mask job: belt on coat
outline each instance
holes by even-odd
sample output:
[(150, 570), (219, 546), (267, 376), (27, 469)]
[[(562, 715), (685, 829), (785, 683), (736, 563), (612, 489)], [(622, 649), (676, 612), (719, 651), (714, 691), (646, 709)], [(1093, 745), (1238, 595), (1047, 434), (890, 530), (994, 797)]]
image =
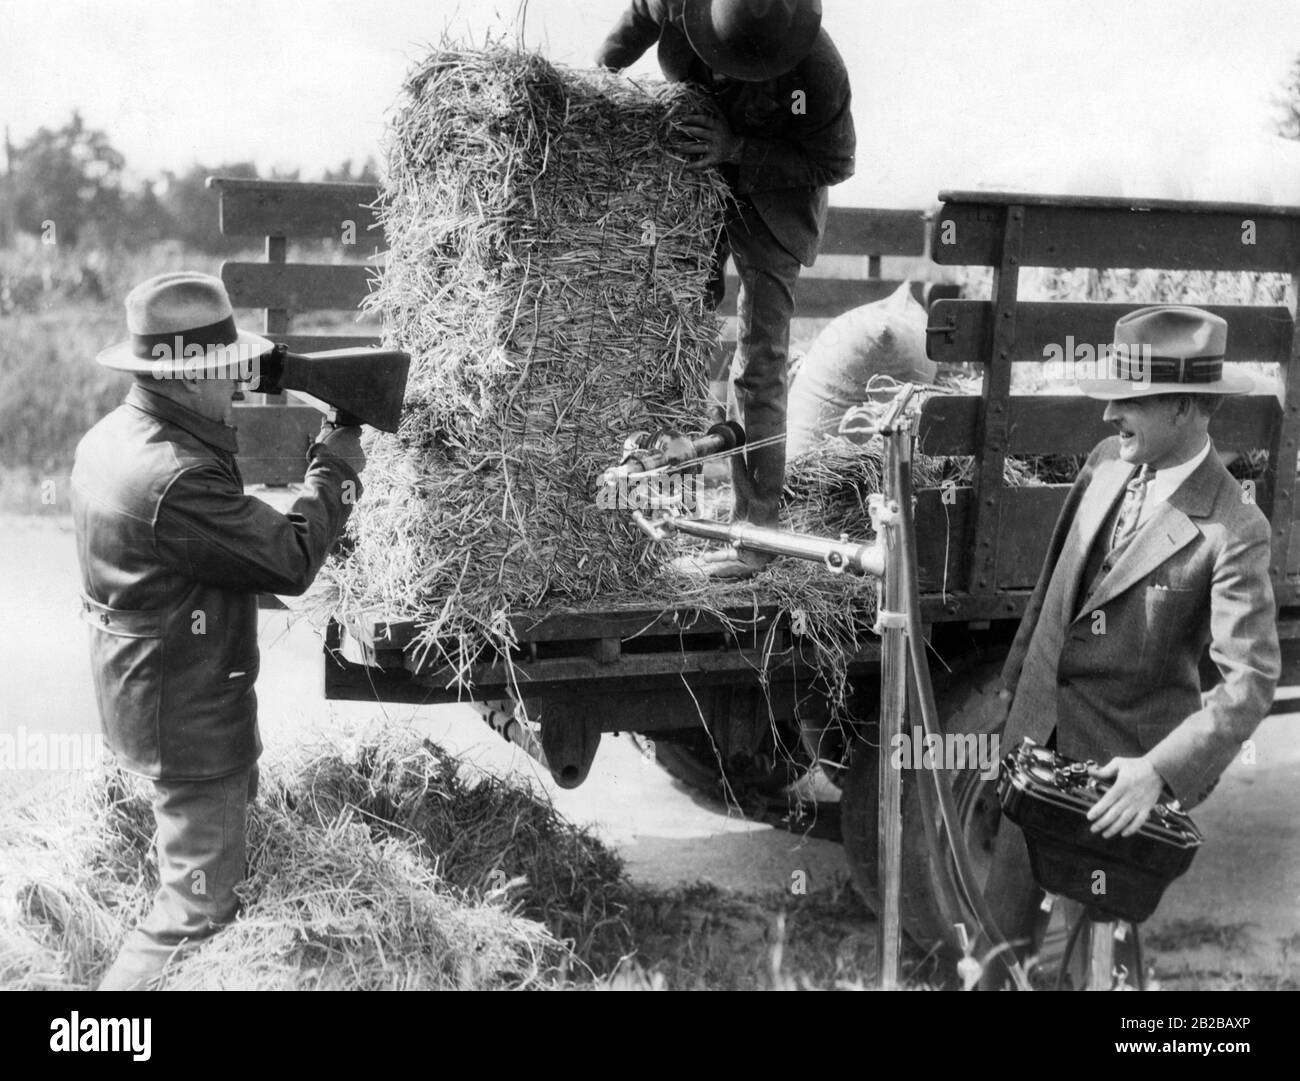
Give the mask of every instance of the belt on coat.
[(82, 603), (81, 619), (95, 628), (125, 637), (149, 638), (162, 637), (168, 612), (162, 609), (150, 610), (131, 610), (115, 609), (97, 602), (83, 593), (81, 597)]

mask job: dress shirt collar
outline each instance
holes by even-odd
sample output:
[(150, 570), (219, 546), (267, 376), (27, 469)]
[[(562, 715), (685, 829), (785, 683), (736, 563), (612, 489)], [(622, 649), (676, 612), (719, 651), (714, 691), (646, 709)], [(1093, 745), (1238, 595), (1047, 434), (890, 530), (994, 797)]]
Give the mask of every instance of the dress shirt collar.
[(1207, 437), (1205, 444), (1199, 452), (1187, 461), (1178, 465), (1155, 471), (1149, 483), (1146, 497), (1143, 506), (1142, 520), (1147, 519), (1157, 506), (1167, 501), (1187, 479), (1207, 458), (1213, 447), (1212, 441)]

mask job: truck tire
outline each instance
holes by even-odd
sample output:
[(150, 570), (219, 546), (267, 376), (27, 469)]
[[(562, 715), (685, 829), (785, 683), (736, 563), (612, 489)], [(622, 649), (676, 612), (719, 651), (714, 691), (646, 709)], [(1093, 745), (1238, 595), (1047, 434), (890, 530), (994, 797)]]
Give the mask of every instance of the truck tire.
[[(950, 858), (937, 866), (931, 861), (925, 835), (918, 785), (921, 779), (914, 770), (903, 770), (902, 825), (901, 921), (905, 935), (924, 951), (960, 948), (949, 914), (953, 910), (954, 868)], [(840, 810), (844, 846), (854, 884), (872, 911), (880, 911), (876, 862), (879, 796), (877, 748), (863, 742), (857, 746), (842, 786)], [(986, 705), (999, 689), (1002, 657), (982, 655), (967, 661), (936, 685), (935, 694), (943, 732), (978, 732)], [(995, 780), (984, 781), (974, 769), (951, 772), (958, 812), (978, 884), (982, 887), (988, 872), (1000, 811), (995, 790)]]

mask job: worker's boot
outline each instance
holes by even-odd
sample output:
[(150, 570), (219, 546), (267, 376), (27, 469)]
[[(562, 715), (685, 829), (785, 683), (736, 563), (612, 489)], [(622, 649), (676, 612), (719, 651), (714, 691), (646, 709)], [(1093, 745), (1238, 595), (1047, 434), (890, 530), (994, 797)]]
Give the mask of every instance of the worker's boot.
[(716, 560), (705, 564), (705, 573), (708, 578), (718, 580), (751, 578), (775, 558), (772, 554), (731, 548), (729, 557)]

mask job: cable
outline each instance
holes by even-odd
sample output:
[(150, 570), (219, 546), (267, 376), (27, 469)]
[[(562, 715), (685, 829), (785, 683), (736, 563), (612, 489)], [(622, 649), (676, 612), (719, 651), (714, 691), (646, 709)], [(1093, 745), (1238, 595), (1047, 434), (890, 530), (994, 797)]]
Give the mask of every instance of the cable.
[[(922, 721), (927, 738), (938, 733), (937, 709), (925, 654), (919, 616), (920, 604), (919, 585), (916, 567), (917, 553), (912, 504), (911, 467), (902, 454), (894, 453), (893, 458), (896, 497), (903, 512), (897, 516), (903, 548), (904, 592), (904, 615), (907, 626), (906, 635), (911, 656), (914, 682), (921, 707)], [(957, 827), (957, 813), (950, 785), (937, 764), (929, 772), (934, 785), (941, 815), (957, 873), (958, 885), (985, 938), (999, 951), (1008, 951), (1002, 959), (1019, 991), (1031, 989), (1022, 967), (1014, 956), (974, 880), (974, 873), (963, 834)]]

